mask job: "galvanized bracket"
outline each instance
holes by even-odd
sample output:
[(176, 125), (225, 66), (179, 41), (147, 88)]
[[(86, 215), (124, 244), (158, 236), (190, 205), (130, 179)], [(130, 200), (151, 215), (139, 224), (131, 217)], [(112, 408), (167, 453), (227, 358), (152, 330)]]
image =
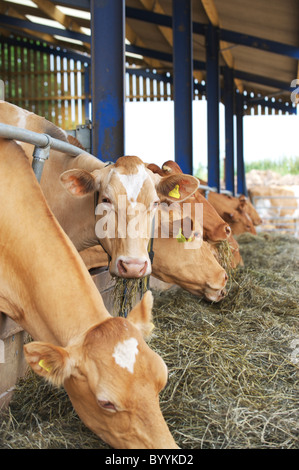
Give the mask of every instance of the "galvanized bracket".
[(45, 161), (49, 158), (50, 150), (51, 137), (47, 134), (43, 134), (47, 139), (47, 144), (43, 147), (38, 146), (36, 145), (33, 152), (33, 158), (32, 167), (38, 181), (40, 183), (41, 178), (44, 165)]

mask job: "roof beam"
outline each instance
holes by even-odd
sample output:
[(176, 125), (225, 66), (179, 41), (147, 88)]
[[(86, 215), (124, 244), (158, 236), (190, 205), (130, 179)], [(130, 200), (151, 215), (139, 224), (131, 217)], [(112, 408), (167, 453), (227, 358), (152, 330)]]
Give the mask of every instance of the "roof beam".
[[(200, 0), (210, 21), (214, 27), (221, 29), (221, 22), (215, 5), (214, 0)], [(229, 68), (234, 69), (234, 59), (228, 47), (228, 43), (220, 39), (220, 52), (226, 64)], [(234, 82), (239, 91), (243, 93), (244, 87), (242, 82), (238, 79), (234, 77)]]
[[(221, 40), (226, 42), (260, 49), (265, 51), (287, 56), (292, 58), (299, 59), (299, 47), (253, 36), (220, 28), (220, 36)], [(167, 15), (163, 15), (148, 11), (130, 7), (126, 7), (126, 17), (150, 23), (168, 26), (171, 21), (171, 16)], [(193, 22), (193, 31), (195, 34), (204, 35), (207, 25), (203, 23)]]
[[(172, 21), (172, 17), (170, 22), (169, 17), (165, 16), (165, 12), (159, 1), (160, 0), (139, 0), (146, 10), (150, 11), (157, 14), (161, 15), (167, 18), (167, 26), (157, 25), (159, 30), (169, 45), (173, 48), (173, 44)], [(203, 74), (199, 71), (193, 71), (193, 76), (200, 82), (203, 78)]]
[[(48, 15), (48, 17), (56, 21), (62, 25), (68, 30), (74, 31), (79, 33), (83, 32), (80, 26), (71, 18), (63, 13), (49, 0), (34, 0), (34, 2), (39, 8), (41, 10)], [(90, 49), (90, 41), (86, 42), (82, 41), (84, 46)]]
[(0, 14), (0, 24), (7, 25), (18, 28), (27, 29), (31, 31), (36, 31), (48, 34), (52, 36), (54, 35), (58, 35), (72, 39), (75, 39), (90, 43), (91, 39), (88, 35), (64, 29), (56, 28), (36, 23), (30, 21), (17, 18), (10, 16)]
[[(0, 14), (3, 15), (8, 15), (12, 17), (22, 19), (27, 21), (27, 17), (20, 13), (8, 3), (3, 2), (0, 6)], [(31, 31), (29, 27), (28, 29), (24, 28), (24, 32), (28, 35), (30, 35), (34, 37), (37, 37), (53, 44), (54, 44), (58, 45), (58, 41), (55, 40), (51, 35), (47, 34), (43, 34), (32, 31)]]

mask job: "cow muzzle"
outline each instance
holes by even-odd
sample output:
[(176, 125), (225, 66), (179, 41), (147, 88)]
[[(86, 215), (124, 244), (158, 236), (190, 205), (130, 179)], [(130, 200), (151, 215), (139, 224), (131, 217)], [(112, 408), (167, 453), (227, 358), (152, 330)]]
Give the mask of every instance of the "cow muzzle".
[(119, 257), (116, 263), (117, 276), (124, 278), (142, 278), (150, 273), (150, 268), (149, 264), (147, 260), (142, 260), (134, 258), (129, 258)]

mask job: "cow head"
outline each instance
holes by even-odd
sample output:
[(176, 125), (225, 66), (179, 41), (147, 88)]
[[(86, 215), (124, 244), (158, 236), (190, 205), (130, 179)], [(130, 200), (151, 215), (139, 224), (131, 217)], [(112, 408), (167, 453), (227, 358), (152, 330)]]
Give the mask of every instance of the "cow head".
[[(195, 203), (199, 203), (203, 204), (203, 219), (199, 222), (202, 223), (203, 236), (204, 240), (214, 243), (227, 240), (231, 233), (231, 228), (220, 216), (213, 207), (201, 193), (198, 189), (186, 202), (190, 202), (193, 207)], [(147, 167), (149, 169), (154, 173), (164, 177), (176, 174), (182, 174), (182, 171), (177, 163), (173, 161), (167, 161), (162, 166), (162, 168), (155, 164), (148, 164)], [(193, 219), (194, 227), (197, 231), (196, 225), (197, 221)]]
[[(238, 235), (245, 232), (249, 232), (256, 235), (256, 230), (254, 226), (253, 222), (249, 214), (247, 198), (243, 194), (238, 198), (230, 198), (237, 202), (231, 207), (236, 207), (229, 211), (223, 213), (223, 219), (229, 223), (232, 229), (233, 235)], [(221, 195), (225, 198), (229, 198), (229, 196)]]
[(155, 255), (153, 263), (153, 275), (163, 281), (175, 284), (192, 293), (208, 300), (217, 302), (221, 300), (226, 294), (225, 288), (228, 277), (225, 271), (216, 260), (210, 244), (202, 240), (193, 238), (192, 240), (183, 242), (174, 238), (167, 239), (157, 238), (155, 241)]
[(57, 386), (64, 385), (79, 416), (88, 427), (106, 442), (115, 448), (156, 448), (177, 448), (160, 410), (158, 395), (167, 382), (167, 368), (160, 356), (150, 349), (144, 340), (142, 335), (148, 335), (153, 326), (151, 322), (152, 294), (148, 291), (140, 302), (130, 313), (126, 319), (119, 317), (111, 317), (90, 329), (67, 346), (63, 347), (43, 342), (33, 342), (24, 346), (25, 356), (32, 369), (38, 374)]
[(148, 253), (148, 246), (151, 234), (151, 226), (154, 214), (161, 200), (174, 202), (183, 201), (195, 192), (198, 186), (196, 178), (185, 174), (173, 175), (164, 178), (153, 174), (138, 157), (126, 156), (118, 159), (116, 163), (91, 172), (75, 169), (64, 172), (60, 177), (61, 182), (74, 197), (84, 197), (91, 194), (95, 194), (96, 218), (96, 233), (104, 249), (111, 257), (110, 274), (126, 278), (141, 278), (151, 273), (151, 265)]

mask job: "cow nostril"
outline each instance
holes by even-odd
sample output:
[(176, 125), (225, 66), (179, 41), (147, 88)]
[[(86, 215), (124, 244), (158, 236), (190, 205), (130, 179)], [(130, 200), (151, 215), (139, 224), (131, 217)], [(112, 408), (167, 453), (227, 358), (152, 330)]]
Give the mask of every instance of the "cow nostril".
[(225, 231), (228, 236), (231, 234), (231, 230), (230, 226), (227, 225), (225, 228)]
[(118, 269), (121, 274), (123, 274), (127, 273), (127, 269), (125, 265), (122, 260), (119, 260), (117, 264)]
[(225, 273), (224, 278), (226, 282), (228, 280), (228, 276), (226, 272)]

